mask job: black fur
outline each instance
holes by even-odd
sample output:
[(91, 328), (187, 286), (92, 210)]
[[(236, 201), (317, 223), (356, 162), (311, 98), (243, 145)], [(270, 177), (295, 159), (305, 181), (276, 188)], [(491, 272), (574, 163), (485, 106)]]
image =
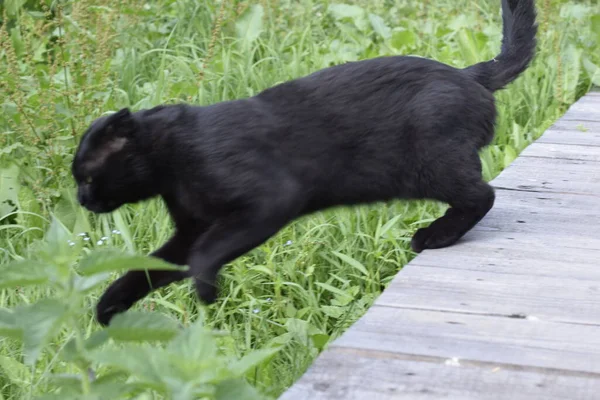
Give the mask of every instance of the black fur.
[(502, 50), (497, 59), (461, 70), (431, 60), (413, 57), (385, 57), (335, 66), (271, 88), (251, 98), (198, 107), (186, 105), (163, 106), (134, 113), (126, 109), (96, 121), (83, 136), (72, 167), (81, 204), (94, 212), (109, 212), (124, 204), (162, 195), (177, 227), (173, 237), (152, 255), (177, 264), (189, 264), (191, 273), (157, 271), (128, 273), (112, 284), (102, 297), (96, 310), (99, 321), (106, 325), (115, 313), (123, 311), (154, 289), (192, 275), (200, 298), (207, 302), (215, 301), (217, 272), (224, 265), (264, 242), (296, 217), (329, 207), (399, 199), (436, 199), (451, 205), (444, 216), (416, 232), (411, 245), (416, 252), (452, 245), (470, 229), (493, 207), (494, 190), (482, 180), (478, 150), (492, 141), (496, 114), (493, 91), (506, 85), (524, 70), (534, 55), (536, 26), (533, 0), (504, 0), (504, 36)]

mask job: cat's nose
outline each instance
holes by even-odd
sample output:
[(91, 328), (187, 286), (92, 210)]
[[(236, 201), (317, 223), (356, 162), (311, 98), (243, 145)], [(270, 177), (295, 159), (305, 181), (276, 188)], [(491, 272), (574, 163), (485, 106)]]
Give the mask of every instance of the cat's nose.
[(77, 197), (78, 198), (78, 202), (83, 206), (85, 206), (89, 199), (89, 197), (85, 190), (79, 187)]

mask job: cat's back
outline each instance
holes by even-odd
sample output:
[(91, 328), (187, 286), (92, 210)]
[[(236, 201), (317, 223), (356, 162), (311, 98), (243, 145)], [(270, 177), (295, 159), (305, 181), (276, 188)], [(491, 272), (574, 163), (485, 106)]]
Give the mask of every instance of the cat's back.
[(393, 97), (400, 101), (408, 101), (410, 97), (418, 93), (429, 82), (442, 82), (460, 89), (465, 83), (469, 84), (474, 82), (460, 70), (434, 60), (412, 56), (388, 56), (347, 63), (321, 69), (306, 76), (277, 85), (263, 91), (257, 97), (267, 101), (274, 101), (282, 107), (293, 105), (300, 106), (312, 102), (316, 103), (337, 101), (344, 103), (368, 100), (376, 96), (380, 98)]
[(460, 113), (468, 106), (475, 104), (488, 114), (494, 111), (493, 95), (461, 70), (430, 59), (411, 56), (389, 56), (348, 63), (323, 69), (301, 78), (277, 85), (260, 93), (255, 98), (269, 105), (272, 114), (293, 125), (306, 124), (314, 128), (334, 128), (338, 132), (346, 127), (356, 133), (356, 128), (372, 131), (375, 123), (381, 127), (402, 125), (409, 121), (423, 120), (425, 124), (430, 113), (435, 112), (438, 117)]

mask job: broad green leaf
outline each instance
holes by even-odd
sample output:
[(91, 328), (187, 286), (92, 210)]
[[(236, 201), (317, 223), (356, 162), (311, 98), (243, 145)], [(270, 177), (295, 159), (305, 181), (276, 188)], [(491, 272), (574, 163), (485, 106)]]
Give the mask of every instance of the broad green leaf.
[(233, 374), (237, 376), (242, 376), (252, 369), (256, 367), (264, 362), (270, 358), (280, 350), (277, 346), (273, 348), (268, 348), (257, 350), (252, 351), (240, 359), (235, 361), (230, 365), (230, 369)]
[(344, 314), (346, 310), (344, 307), (334, 306), (323, 306), (319, 308), (323, 313), (330, 317), (334, 318), (338, 318)]
[(343, 261), (347, 263), (351, 266), (359, 271), (366, 276), (370, 275), (369, 274), (368, 271), (365, 266), (360, 263), (360, 262), (347, 255), (334, 251), (331, 252)]
[(392, 35), (391, 29), (387, 25), (384, 20), (380, 16), (373, 14), (369, 14), (369, 19), (372, 27), (374, 31), (384, 39), (389, 39)]
[(17, 57), (21, 57), (23, 54), (25, 50), (25, 44), (19, 28), (17, 27), (10, 29), (10, 36), (14, 51)]
[(76, 199), (76, 191), (73, 189), (64, 189), (60, 191), (60, 199), (57, 203), (54, 209), (54, 214), (56, 218), (62, 222), (67, 229), (75, 235), (92, 231), (88, 218), (85, 213), (84, 209), (78, 203)]
[(65, 394), (62, 393), (58, 394), (45, 394), (40, 396), (36, 396), (34, 400), (82, 400), (80, 394)]
[(75, 202), (75, 198), (74, 189), (64, 189), (60, 191), (61, 196), (54, 206), (53, 214), (65, 227), (73, 232), (74, 227), (77, 214), (77, 212), (81, 210), (82, 206), (77, 206)]
[(9, 264), (0, 268), (0, 289), (10, 288), (14, 288), (18, 286), (26, 286), (44, 284), (48, 282), (52, 273), (53, 267), (43, 262), (27, 260), (9, 263)]
[(242, 399), (247, 400), (262, 400), (263, 398), (256, 389), (245, 380), (240, 378), (241, 379), (233, 379), (217, 383), (217, 389), (215, 399), (220, 400), (238, 400)]
[(49, 227), (46, 233), (45, 238), (46, 242), (52, 245), (58, 245), (62, 246), (68, 243), (72, 235), (65, 226), (61, 223), (59, 219), (53, 216)]
[(98, 249), (84, 257), (79, 264), (79, 270), (82, 276), (88, 276), (101, 273), (128, 270), (181, 270), (186, 268), (171, 264), (157, 258), (149, 256), (127, 255), (115, 249)]
[(324, 333), (319, 333), (311, 335), (311, 338), (313, 342), (313, 344), (317, 349), (321, 350), (328, 344), (330, 340), (330, 336)]
[(576, 19), (580, 20), (586, 18), (590, 13), (591, 8), (587, 5), (583, 4), (576, 4), (576, 2), (568, 2), (562, 5), (559, 13), (560, 17), (564, 18), (567, 20), (571, 20)]
[(6, 4), (5, 5), (8, 16), (12, 17), (16, 16), (21, 7), (25, 4), (27, 0), (6, 0)]
[(343, 4), (335, 3), (328, 6), (328, 10), (334, 18), (339, 19), (349, 18), (354, 20), (355, 19), (364, 17), (365, 13), (365, 10), (359, 6), (355, 5)]
[(599, 67), (591, 61), (588, 57), (584, 57), (583, 60), (583, 64), (589, 76), (592, 83), (597, 86), (600, 86), (600, 67)]
[(592, 16), (590, 20), (591, 24), (590, 24), (592, 31), (595, 33), (596, 37), (596, 43), (600, 44), (600, 14), (597, 14)]
[(153, 313), (130, 310), (130, 311), (116, 315), (112, 320), (109, 327), (106, 330), (111, 338), (118, 341), (150, 341), (154, 340), (167, 341), (176, 336), (179, 331), (179, 327), (178, 322), (171, 318), (159, 313)]
[(458, 31), (464, 29), (472, 30), (474, 22), (472, 17), (471, 19), (466, 13), (461, 13), (450, 19), (447, 23), (448, 27), (453, 31)]
[(204, 324), (204, 319), (201, 314), (194, 323), (187, 327), (182, 331), (168, 344), (167, 349), (169, 352), (191, 360), (201, 360), (215, 357), (217, 348), (215, 339), (212, 333), (208, 331)]
[(76, 254), (69, 244), (71, 242), (72, 236), (68, 230), (56, 217), (52, 216), (50, 225), (45, 235), (45, 241), (37, 254), (43, 260), (57, 267), (56, 270), (61, 279), (67, 280), (70, 275), (71, 266), (76, 257)]
[[(22, 143), (17, 142), (10, 145), (0, 148), (0, 155), (7, 155), (11, 154), (14, 150), (24, 147)], [(15, 166), (13, 166), (13, 168), (18, 168)], [(1, 189), (0, 192), (1, 194)]]
[(68, 362), (75, 362), (80, 364), (78, 365), (87, 367), (89, 363), (87, 359), (87, 355), (88, 351), (91, 351), (105, 343), (109, 339), (109, 335), (106, 329), (103, 329), (92, 333), (89, 338), (85, 340), (82, 351), (78, 350), (76, 344), (76, 339), (74, 338), (68, 341), (64, 346), (60, 354), (62, 360)]
[(92, 290), (107, 280), (111, 275), (109, 271), (104, 273), (99, 273), (94, 275), (88, 276), (82, 276), (75, 274), (73, 276), (73, 285), (74, 289), (83, 294), (84, 294)]
[(474, 64), (479, 61), (479, 54), (480, 54), (475, 36), (471, 32), (464, 29), (460, 29), (457, 33), (456, 38), (457, 36), (460, 51), (465, 62), (470, 65)]
[(169, 382), (168, 389), (170, 394), (169, 398), (175, 400), (194, 400), (198, 398), (196, 395), (195, 390), (194, 384), (190, 382), (186, 383), (175, 381), (173, 382)]
[(294, 318), (290, 318), (286, 320), (285, 325), (289, 333), (299, 342), (306, 346), (309, 344), (309, 323), (303, 320)]
[(16, 315), (13, 310), (4, 309), (0, 309), (0, 336), (21, 339), (22, 337), (22, 328), (18, 325)]
[(366, 20), (366, 13), (364, 9), (359, 6), (346, 4), (330, 4), (328, 7), (328, 11), (335, 19), (340, 20), (351, 20), (357, 28), (361, 31), (365, 31), (368, 27), (368, 23)]
[(51, 299), (46, 299), (30, 305), (15, 308), (15, 315), (18, 315), (17, 323), (22, 328), (23, 334), (23, 339), (25, 363), (29, 365), (33, 365), (37, 359), (43, 347), (49, 339), (55, 335), (63, 319), (67, 314), (67, 309), (66, 305), (57, 300)]
[(153, 348), (136, 344), (127, 344), (118, 348), (104, 348), (90, 352), (89, 356), (92, 361), (107, 366), (111, 366), (119, 370), (125, 371), (151, 384), (153, 388), (160, 390), (164, 390), (165, 386), (162, 382), (161, 364), (166, 367), (167, 365), (164, 361), (164, 353), (162, 349), (158, 348)]
[(0, 375), (4, 375), (8, 379), (10, 383), (16, 385), (20, 387), (27, 387), (32, 384), (31, 379), (31, 373), (29, 368), (12, 357), (0, 356)]
[(87, 350), (92, 350), (104, 344), (109, 339), (109, 335), (106, 329), (105, 329), (94, 332), (90, 335), (86, 340), (84, 345)]
[(113, 399), (126, 398), (130, 399), (132, 395), (144, 389), (142, 386), (136, 383), (126, 383), (127, 374), (120, 372), (114, 372), (100, 377), (92, 382), (91, 387), (91, 394), (96, 394), (98, 399)]
[(51, 387), (60, 388), (61, 394), (76, 395), (82, 395), (82, 389), (81, 376), (74, 374), (51, 374), (49, 378), (49, 383), (53, 386)]
[(245, 43), (251, 43), (259, 37), (263, 30), (263, 22), (264, 10), (261, 4), (252, 4), (236, 22), (236, 31), (239, 38), (243, 39)]
[(289, 332), (287, 332), (283, 334), (275, 337), (268, 342), (267, 345), (278, 345), (283, 346), (288, 344), (293, 340), (294, 336), (294, 335)]
[(77, 339), (73, 338), (65, 344), (60, 352), (60, 356), (63, 361), (68, 362), (77, 362), (83, 359), (83, 355), (79, 353), (76, 344), (76, 340)]
[(314, 284), (332, 293), (337, 295), (342, 299), (346, 301), (350, 301), (354, 298), (352, 296), (345, 292), (328, 284), (320, 282), (317, 282)]
[(19, 168), (13, 164), (8, 167), (0, 169), (0, 224), (7, 215), (16, 211), (18, 206), (18, 201), (19, 183), (18, 179), (19, 173)]
[(402, 49), (404, 47), (409, 47), (409, 48), (414, 46), (416, 42), (416, 37), (415, 33), (409, 30), (395, 30), (392, 35), (391, 44), (394, 48), (398, 49)]

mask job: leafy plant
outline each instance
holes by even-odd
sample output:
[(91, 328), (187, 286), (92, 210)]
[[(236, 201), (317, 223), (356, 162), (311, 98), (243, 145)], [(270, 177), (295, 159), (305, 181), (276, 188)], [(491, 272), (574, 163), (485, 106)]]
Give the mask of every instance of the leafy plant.
[[(224, 356), (218, 352), (217, 333), (207, 330), (202, 317), (187, 327), (161, 313), (130, 310), (115, 317), (108, 328), (95, 331), (86, 336), (79, 322), (79, 316), (85, 312), (85, 295), (108, 278), (111, 272), (132, 268), (157, 269), (174, 269), (181, 268), (153, 258), (130, 255), (110, 249), (102, 249), (90, 252), (76, 262), (78, 252), (66, 229), (55, 218), (47, 233), (45, 243), (37, 250), (38, 258), (10, 263), (0, 268), (0, 288), (17, 290), (27, 286), (42, 285), (50, 288), (52, 295), (29, 304), (22, 304), (10, 309), (0, 309), (0, 335), (21, 342), (23, 349), (22, 361), (0, 358), (0, 366), (12, 372), (8, 379), (38, 387), (43, 384), (45, 394), (39, 398), (82, 399), (128, 398), (146, 392), (154, 392), (176, 400), (199, 399), (213, 400), (262, 399), (261, 395), (244, 379), (248, 373), (278, 351), (278, 347), (271, 347), (249, 353), (241, 359)], [(69, 338), (57, 353), (61, 362), (70, 366), (79, 373), (42, 373), (37, 383), (27, 367), (34, 367), (40, 356), (51, 340), (65, 332)]]

